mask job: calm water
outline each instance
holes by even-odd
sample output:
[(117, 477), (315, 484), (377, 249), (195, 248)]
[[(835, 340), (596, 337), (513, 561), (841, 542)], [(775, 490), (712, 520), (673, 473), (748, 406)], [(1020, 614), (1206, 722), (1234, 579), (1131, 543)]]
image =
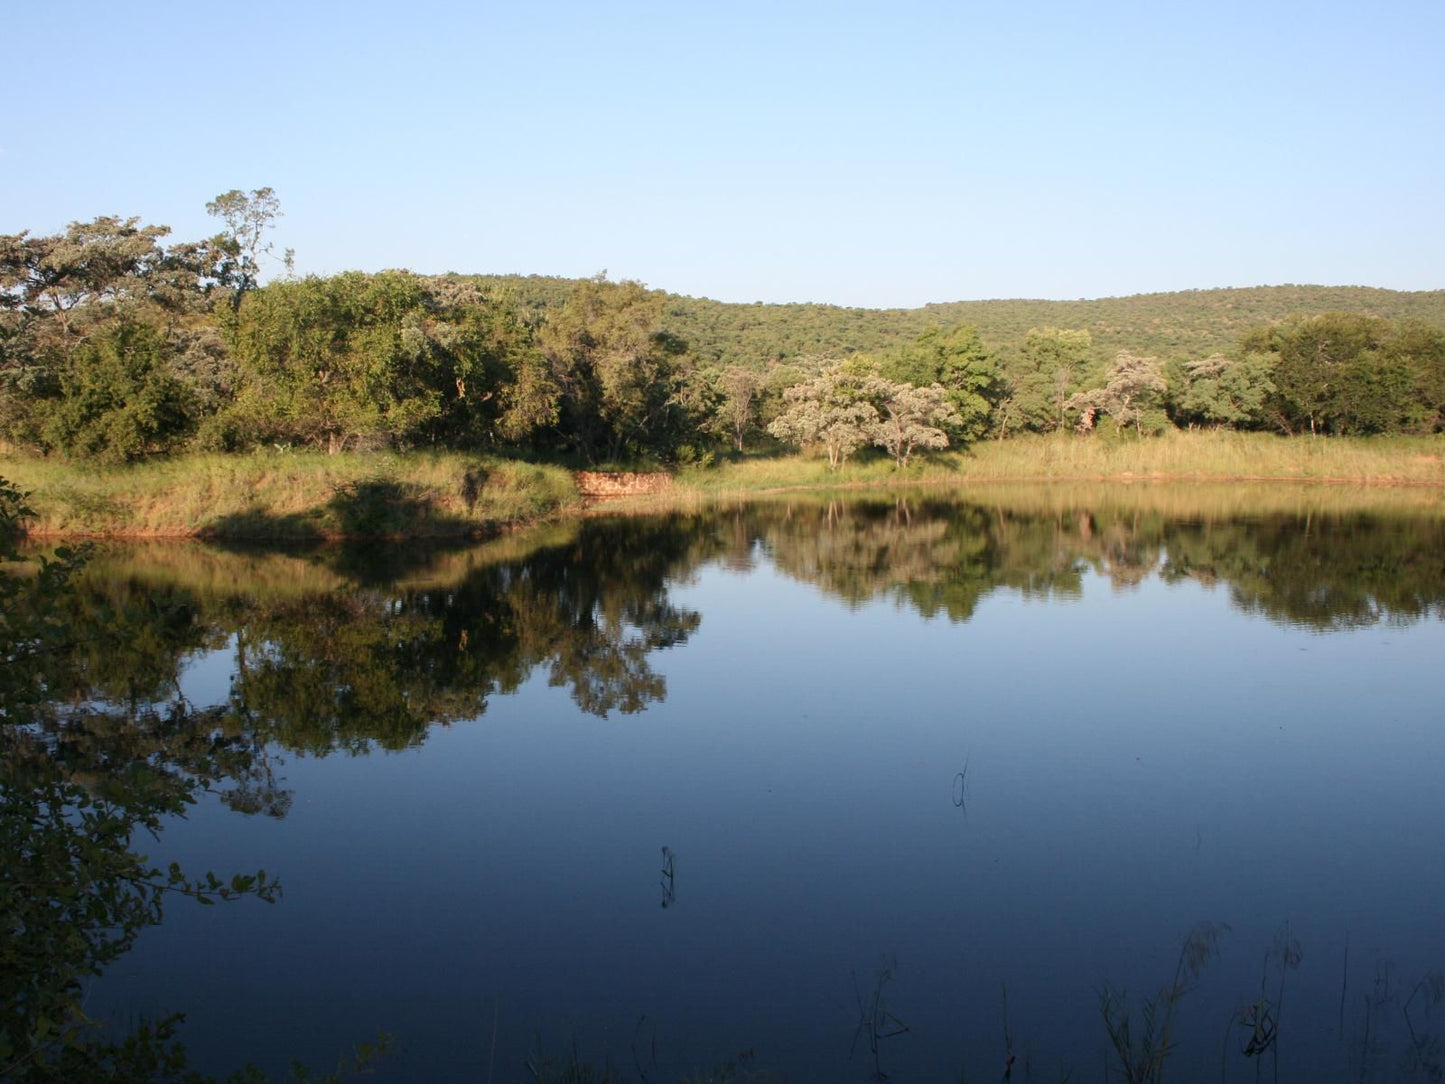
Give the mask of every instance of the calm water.
[[(1445, 1016), (1426, 979), (1445, 964), (1445, 623), (1445, 516), (1356, 514), (1306, 507), (1247, 512), (1183, 510), (1139, 497), (952, 502), (915, 495), (899, 500), (774, 503), (641, 519), (595, 519), (467, 552), (239, 553), (173, 548), (114, 552), (92, 566), (87, 607), (130, 615), (129, 653), (93, 659), (87, 696), (133, 719), (182, 693), (196, 718), (248, 743), (248, 765), (148, 845), (152, 858), (223, 872), (264, 868), (282, 878), (284, 899), (201, 908), (180, 899), (89, 992), (88, 1011), (119, 1023), (184, 1010), (183, 1038), (202, 1069), (224, 1073), (249, 1059), (279, 1071), (295, 1056), (321, 1066), (382, 1030), (395, 1040), (381, 1080), (531, 1080), (526, 1058), (577, 1056), (629, 1079), (676, 1081), (752, 1051), (752, 1067), (791, 1081), (1000, 1079), (1012, 1050), (1015, 1080), (1102, 1079), (1110, 1046), (1099, 1011), (1100, 989), (1128, 990), (1137, 1038), (1141, 1003), (1172, 979), (1184, 937), (1202, 920), (1230, 927), (1178, 1009), (1170, 1080), (1255, 1079), (1233, 1012), (1264, 997), (1279, 1038), (1263, 1055), (1264, 1078), (1298, 1081), (1426, 1079)], [(1297, 940), (1280, 1003), (1281, 939)]]

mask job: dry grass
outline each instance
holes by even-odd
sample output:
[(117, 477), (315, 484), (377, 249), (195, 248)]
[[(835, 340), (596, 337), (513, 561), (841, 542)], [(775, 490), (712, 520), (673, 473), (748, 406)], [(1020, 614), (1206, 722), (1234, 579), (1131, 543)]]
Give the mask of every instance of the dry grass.
[(13, 456), (0, 459), (0, 473), (28, 492), (36, 515), (29, 528), (37, 536), (70, 535), (184, 537), (326, 538), (352, 534), (421, 534), (453, 536), (487, 531), (501, 525), (536, 521), (579, 502), (570, 474), (563, 469), (459, 454), (341, 455), (266, 452), (242, 456), (200, 455), (113, 468)]
[[(245, 456), (198, 455), (128, 467), (104, 468), (17, 456), (0, 456), (0, 473), (30, 492), (37, 516), (30, 529), (38, 536), (69, 535), (312, 539), (362, 535), (459, 536), (486, 532), (500, 525), (534, 522), (581, 505), (571, 474), (560, 468), (452, 453), (326, 455), (269, 451)], [(967, 488), (973, 494), (996, 483), (1055, 483), (1071, 487), (1098, 482), (1187, 482), (1214, 491), (1210, 501), (1223, 504), (1228, 494), (1292, 486), (1415, 490), (1411, 503), (1438, 511), (1445, 488), (1445, 438), (1314, 439), (1226, 432), (1173, 432), (1144, 441), (1068, 435), (1013, 438), (919, 460), (900, 472), (887, 457), (860, 457), (834, 472), (823, 459), (801, 455), (748, 458), (682, 471), (669, 495), (607, 503), (607, 510), (664, 506), (774, 491), (857, 489), (923, 485)]]
[(1143, 441), (1065, 434), (983, 442), (965, 451), (943, 453), (898, 472), (887, 459), (873, 458), (830, 472), (822, 459), (799, 456), (748, 458), (709, 469), (685, 471), (678, 480), (682, 488), (707, 493), (738, 493), (790, 487), (849, 487), (909, 483), (1153, 481), (1226, 482), (1254, 481), (1395, 486), (1445, 487), (1445, 437), (1349, 439), (1280, 438), (1269, 434), (1177, 431)]

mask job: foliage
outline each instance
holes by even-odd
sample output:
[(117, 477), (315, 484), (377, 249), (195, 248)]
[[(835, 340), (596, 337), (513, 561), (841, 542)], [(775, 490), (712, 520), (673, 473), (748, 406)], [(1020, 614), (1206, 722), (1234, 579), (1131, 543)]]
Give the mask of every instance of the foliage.
[[(225, 222), (226, 229), (210, 243), (218, 260), (212, 273), (218, 283), (230, 291), (232, 310), (239, 309), (243, 296), (257, 285), (260, 273), (259, 257), (273, 253), (273, 245), (264, 238), (281, 213), (279, 200), (271, 188), (263, 187), (247, 193), (232, 188), (206, 204), (206, 213)], [(287, 249), (282, 260), (288, 273), (293, 265), (293, 252)]]
[(1266, 400), (1276, 389), (1271, 377), (1275, 360), (1269, 355), (1252, 351), (1232, 360), (1217, 352), (1203, 359), (1182, 363), (1180, 378), (1182, 388), (1177, 400), (1178, 417), (1187, 424), (1198, 422), (1209, 425), (1252, 428), (1261, 418)]
[[(0, 560), (10, 563), (0, 574), (0, 792), (0, 910), (7, 918), (0, 930), (0, 1075), (17, 1082), (89, 1079), (200, 1079), (184, 1072), (185, 1054), (170, 1043), (174, 1020), (145, 1026), (119, 1044), (95, 1032), (82, 1009), (84, 983), (129, 949), (145, 928), (160, 921), (167, 896), (187, 896), (206, 904), (247, 894), (273, 901), (280, 887), (263, 872), (224, 880), (210, 874), (191, 879), (174, 863), (164, 870), (153, 865), (132, 846), (137, 832), (160, 833), (164, 817), (180, 813), (222, 768), (224, 750), (217, 745), (199, 755), (169, 762), (127, 753), (127, 743), (107, 739), (112, 728), (91, 726), (92, 707), (80, 706), (64, 717), (55, 698), (72, 690), (77, 679), (72, 650), (82, 638), (104, 636), (104, 626), (77, 627), (65, 613), (82, 556), (66, 549), (39, 561), (32, 577), (17, 573), (16, 537), (28, 510), (19, 491), (0, 478)], [(174, 713), (164, 718), (146, 708), (137, 721), (169, 730), (182, 724)]]
[(755, 428), (760, 398), (765, 384), (765, 378), (756, 371), (738, 366), (729, 366), (717, 378), (716, 386), (721, 398), (719, 413), (725, 420), (728, 434), (733, 441), (738, 452), (743, 452), (745, 439)]
[(1089, 373), (1092, 341), (1089, 331), (1042, 327), (1030, 329), (1025, 338), (1021, 357), (1012, 365), (1007, 375), (1007, 394), (1000, 403), (997, 426), (1002, 436), (1011, 428), (1021, 428), (1044, 432), (1065, 430), (1068, 426), (1069, 398), (1083, 387)]
[(1003, 378), (993, 353), (984, 346), (976, 327), (965, 323), (949, 329), (932, 328), (924, 332), (912, 343), (882, 358), (879, 373), (887, 379), (921, 388), (936, 384), (944, 389), (954, 416), (949, 422), (950, 432), (961, 442), (976, 440), (988, 429), (993, 411), (1004, 394)]
[(1194, 927), (1183, 941), (1172, 980), (1141, 1007), (1141, 1034), (1135, 1034), (1126, 992), (1105, 985), (1100, 992), (1100, 1010), (1112, 1048), (1119, 1059), (1118, 1078), (1128, 1084), (1158, 1084), (1163, 1080), (1165, 1063), (1172, 1049), (1175, 1012), (1184, 996), (1193, 989), (1207, 964), (1218, 952), (1218, 941), (1230, 929), (1227, 925), (1204, 922)]
[[(205, 206), (225, 227), (214, 237), (165, 245), (168, 228), (112, 215), (74, 223), (57, 236), (0, 235), (0, 440), (26, 448), (102, 460), (131, 460), (191, 448), (231, 451), (300, 444), (326, 451), (432, 448), (508, 450), (571, 462), (705, 462), (723, 445), (741, 455), (796, 406), (784, 394), (836, 363), (914, 387), (942, 386), (956, 418), (946, 426), (950, 444), (1071, 429), (1084, 409), (1114, 414), (1117, 427), (1218, 426), (1336, 435), (1437, 432), (1445, 420), (1445, 292), (1406, 294), (1358, 288), (1286, 287), (1188, 292), (1071, 302), (959, 302), (906, 310), (863, 310), (824, 305), (736, 305), (666, 294), (637, 283), (512, 276), (416, 276), (401, 272), (259, 283), (281, 206), (272, 188), (225, 191)], [(1109, 389), (1108, 359), (1122, 355), (1157, 358), (1171, 388)], [(786, 440), (834, 447), (830, 459), (842, 463), (849, 440), (803, 439), (795, 416)]]
[(1415, 325), (1393, 326), (1381, 319), (1347, 313), (1326, 313), (1251, 332), (1242, 342), (1243, 352), (1265, 354), (1273, 360), (1273, 391), (1266, 400), (1265, 414), (1286, 433), (1372, 434), (1439, 429), (1441, 417), (1437, 397), (1445, 369), (1445, 334)]
[(434, 336), (427, 336), (427, 296), (419, 278), (405, 273), (387, 272), (376, 275), (353, 273), (274, 284), (253, 293), (226, 328), (232, 352), (241, 373), (241, 386), (232, 415), (233, 424), (254, 439), (301, 442), (333, 454), (349, 447), (377, 447), (397, 441), (441, 415), (440, 349)]
[(938, 383), (925, 387), (873, 378), (864, 383), (863, 393), (875, 402), (878, 418), (869, 429), (872, 442), (892, 454), (899, 469), (907, 467), (913, 452), (919, 448), (940, 449), (948, 446), (947, 428), (959, 428), (962, 422), (945, 389)]
[(78, 349), (74, 357), (59, 368), (59, 394), (42, 431), (45, 444), (71, 455), (109, 463), (130, 461), (171, 450), (182, 443), (195, 424), (195, 403), (188, 386), (171, 372), (166, 344), (152, 327), (124, 319), (106, 329)]
[(865, 388), (869, 379), (839, 363), (827, 367), (814, 379), (787, 389), (783, 396), (788, 407), (769, 425), (769, 432), (781, 440), (806, 447), (821, 445), (824, 449), (831, 469), (839, 469), (857, 449), (871, 443), (879, 417), (877, 409), (868, 399)]
[(1064, 407), (1079, 414), (1079, 428), (1086, 431), (1093, 429), (1097, 413), (1104, 412), (1114, 421), (1116, 432), (1132, 424), (1138, 435), (1143, 436), (1142, 419), (1152, 411), (1162, 412), (1162, 403), (1167, 384), (1157, 359), (1140, 357), (1121, 351), (1105, 374), (1103, 387), (1073, 394), (1067, 401)]
[(581, 282), (563, 306), (551, 312), (537, 335), (538, 354), (523, 361), (502, 423), (510, 438), (559, 445), (589, 462), (650, 454), (666, 455), (677, 442), (682, 419), (676, 405), (682, 382), (678, 360), (685, 346), (661, 328), (662, 299), (635, 282), (611, 283), (600, 277)]

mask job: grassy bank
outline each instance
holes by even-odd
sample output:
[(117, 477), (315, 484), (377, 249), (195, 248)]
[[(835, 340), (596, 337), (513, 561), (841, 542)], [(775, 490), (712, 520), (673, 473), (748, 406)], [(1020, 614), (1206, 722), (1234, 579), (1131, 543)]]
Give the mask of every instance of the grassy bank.
[(487, 533), (511, 524), (534, 522), (581, 502), (570, 474), (563, 469), (459, 454), (384, 454), (326, 455), (270, 452), (243, 456), (199, 455), (115, 468), (11, 456), (0, 459), (0, 473), (28, 492), (37, 517), (28, 526), (36, 537), (68, 535), (301, 539), (397, 535), (455, 537)]
[(882, 456), (852, 461), (839, 471), (830, 471), (824, 459), (801, 456), (743, 458), (703, 470), (686, 470), (677, 481), (681, 489), (705, 493), (737, 493), (795, 486), (814, 487), (865, 486), (903, 482), (941, 483), (1151, 481), (1226, 482), (1253, 481), (1445, 487), (1445, 440), (1440, 437), (1348, 439), (1283, 438), (1269, 434), (1192, 431), (1176, 431), (1142, 441), (1067, 434), (982, 442), (964, 451), (950, 451), (915, 461), (903, 472)]
[[(301, 539), (396, 535), (454, 537), (488, 533), (501, 526), (533, 522), (582, 506), (572, 474), (562, 468), (460, 454), (320, 454), (268, 452), (239, 456), (197, 455), (114, 469), (16, 456), (0, 457), (0, 473), (28, 491), (37, 516), (30, 529), (38, 537), (71, 535)], [(820, 456), (751, 456), (682, 471), (668, 495), (606, 505), (611, 509), (789, 490), (891, 487), (901, 485), (967, 486), (972, 493), (997, 483), (1048, 483), (1071, 486), (1104, 482), (1184, 482), (1240, 489), (1274, 488), (1278, 483), (1417, 491), (1432, 506), (1445, 490), (1445, 438), (1308, 439), (1227, 432), (1174, 432), (1144, 441), (1068, 435), (1012, 438), (918, 459), (902, 472), (886, 456), (861, 455), (836, 472)]]

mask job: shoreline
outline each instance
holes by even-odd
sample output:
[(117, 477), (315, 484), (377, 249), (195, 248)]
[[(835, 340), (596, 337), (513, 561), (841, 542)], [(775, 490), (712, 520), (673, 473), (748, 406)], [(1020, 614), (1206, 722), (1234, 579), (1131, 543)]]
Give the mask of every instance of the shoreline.
[(1073, 435), (1013, 439), (935, 455), (900, 469), (884, 457), (863, 458), (831, 472), (821, 460), (801, 455), (728, 457), (713, 465), (669, 471), (574, 471), (553, 465), (457, 453), (270, 453), (242, 456), (200, 455), (113, 468), (11, 455), (0, 457), (0, 474), (31, 495), (26, 538), (44, 542), (145, 540), (322, 544), (352, 541), (484, 541), (561, 519), (634, 510), (684, 507), (707, 501), (821, 492), (945, 489), (1104, 487), (1127, 491), (1209, 488), (1259, 492), (1288, 490), (1436, 495), (1445, 514), (1445, 437), (1354, 440), (1275, 437), (1267, 434), (1193, 433), (1136, 442), (1109, 442)]

